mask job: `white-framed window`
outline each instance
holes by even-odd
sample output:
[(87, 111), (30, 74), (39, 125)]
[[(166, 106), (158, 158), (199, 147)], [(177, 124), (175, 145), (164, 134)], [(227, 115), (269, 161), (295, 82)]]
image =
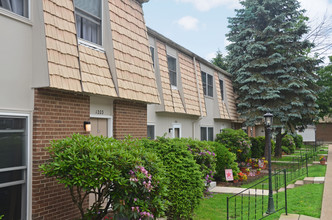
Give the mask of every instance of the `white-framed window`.
[(213, 127), (201, 127), (201, 140), (204, 141), (213, 141), (214, 139), (214, 131)]
[(172, 135), (173, 138), (180, 138), (182, 137), (181, 130), (181, 124), (173, 124), (172, 131), (173, 134)]
[(173, 57), (168, 55), (167, 57), (168, 67), (169, 72), (170, 82), (172, 86), (177, 87), (177, 70), (176, 72), (177, 67), (176, 62), (176, 58)]
[(30, 174), (28, 169), (29, 165), (29, 115), (11, 114), (0, 114), (0, 199), (1, 215), (5, 215), (5, 219), (27, 219), (27, 187), (28, 183), (27, 178)]
[(223, 82), (224, 84), (223, 80), (219, 79), (220, 88), (221, 96), (222, 100), (224, 100), (224, 86)]
[(147, 138), (151, 140), (154, 140), (155, 138), (155, 125), (151, 124), (148, 124), (147, 127)]
[(102, 45), (102, 0), (74, 0), (75, 7), (76, 23), (77, 37), (98, 45)]
[(204, 95), (208, 96), (213, 97), (213, 76), (202, 71), (201, 73), (202, 77), (203, 90), (204, 94)]
[(27, 18), (29, 17), (29, 0), (0, 0), (0, 8), (2, 8)]

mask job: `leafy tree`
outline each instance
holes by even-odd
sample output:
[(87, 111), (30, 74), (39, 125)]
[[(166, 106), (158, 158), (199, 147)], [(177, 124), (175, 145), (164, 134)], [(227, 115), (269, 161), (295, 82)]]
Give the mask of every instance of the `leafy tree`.
[(318, 94), (318, 98), (317, 103), (319, 107), (319, 116), (320, 118), (324, 118), (326, 116), (331, 117), (332, 115), (332, 104), (331, 100), (332, 94), (332, 56), (329, 57), (331, 63), (327, 66), (323, 68), (318, 71), (318, 76), (319, 74), (320, 78), (317, 82), (317, 85), (321, 87), (322, 89), (320, 93)]
[(307, 40), (302, 40), (303, 35), (308, 32), (307, 19), (304, 15), (304, 10), (300, 10), (300, 3), (296, 0), (245, 0), (241, 2), (243, 8), (236, 10), (236, 16), (229, 19), (230, 32), (226, 35), (231, 43), (227, 48), (229, 52), (228, 56), (229, 70), (233, 75), (234, 88), (238, 96), (237, 110), (245, 120), (245, 124), (249, 126), (262, 121), (263, 115), (267, 112), (273, 113), (275, 126), (277, 134), (276, 143), (276, 157), (281, 156), (281, 141), (284, 134), (281, 133), (283, 127), (287, 130), (294, 131), (296, 126), (304, 127), (315, 119), (317, 114), (316, 95), (318, 88), (314, 82), (315, 78), (314, 72), (320, 60), (316, 58), (310, 58), (306, 56), (314, 45)]
[(217, 53), (215, 58), (212, 58), (212, 60), (210, 62), (215, 65), (226, 71), (227, 71), (228, 67), (228, 64), (226, 58), (224, 57), (223, 56), (222, 52), (218, 49), (216, 53)]

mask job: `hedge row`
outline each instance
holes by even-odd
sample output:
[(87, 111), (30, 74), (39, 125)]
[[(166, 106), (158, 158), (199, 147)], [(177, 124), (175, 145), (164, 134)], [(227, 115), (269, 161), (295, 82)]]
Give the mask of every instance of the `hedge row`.
[[(108, 208), (112, 207), (114, 214), (116, 218), (126, 217), (130, 219), (152, 219), (166, 215), (168, 219), (191, 219), (194, 210), (199, 204), (215, 173), (216, 161), (216, 156), (214, 151), (216, 144), (212, 142), (205, 142), (188, 139), (174, 139), (160, 138), (156, 140), (141, 140), (128, 138), (122, 141), (109, 138), (74, 134), (72, 137), (52, 142), (50, 149), (50, 160), (40, 167), (46, 176), (54, 177), (68, 188), (76, 205), (80, 210), (82, 219), (89, 219), (101, 220), (107, 213)], [(95, 195), (97, 199), (91, 208), (85, 210), (83, 205), (89, 194)], [(80, 196), (73, 192), (79, 192)], [(108, 201), (105, 206), (104, 201)]]

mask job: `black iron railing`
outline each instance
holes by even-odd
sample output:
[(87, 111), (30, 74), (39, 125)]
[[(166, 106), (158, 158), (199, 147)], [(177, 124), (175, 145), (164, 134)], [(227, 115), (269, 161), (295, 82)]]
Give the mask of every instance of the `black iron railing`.
[[(266, 214), (268, 207), (268, 179), (270, 178), (266, 178), (261, 181), (233, 196), (227, 197), (227, 220), (232, 219), (250, 220), (253, 219), (262, 219), (272, 214)], [(285, 169), (277, 172), (272, 175), (273, 180), (273, 184), (275, 208), (275, 212), (285, 209), (287, 215), (287, 204), (286, 171)]]

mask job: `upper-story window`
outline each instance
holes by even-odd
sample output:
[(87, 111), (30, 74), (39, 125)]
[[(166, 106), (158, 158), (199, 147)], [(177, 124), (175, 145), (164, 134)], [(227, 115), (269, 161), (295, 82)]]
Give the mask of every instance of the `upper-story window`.
[(28, 17), (28, 8), (29, 0), (0, 0), (0, 7), (8, 10), (19, 15), (26, 17)]
[(153, 66), (155, 66), (154, 52), (154, 47), (150, 46), (151, 58), (152, 58)]
[(202, 79), (203, 89), (204, 95), (206, 95), (212, 97), (213, 97), (213, 76), (204, 72), (200, 72), (202, 73)]
[(76, 21), (77, 36), (82, 39), (89, 41), (96, 44), (100, 45), (102, 44), (101, 17), (101, 0), (74, 0), (75, 5)]
[(175, 58), (171, 56), (167, 56), (168, 66), (170, 81), (171, 85), (176, 87), (177, 85), (177, 80), (176, 63), (176, 58)]
[(222, 100), (224, 100), (224, 89), (223, 80), (219, 80), (220, 87), (221, 95)]

